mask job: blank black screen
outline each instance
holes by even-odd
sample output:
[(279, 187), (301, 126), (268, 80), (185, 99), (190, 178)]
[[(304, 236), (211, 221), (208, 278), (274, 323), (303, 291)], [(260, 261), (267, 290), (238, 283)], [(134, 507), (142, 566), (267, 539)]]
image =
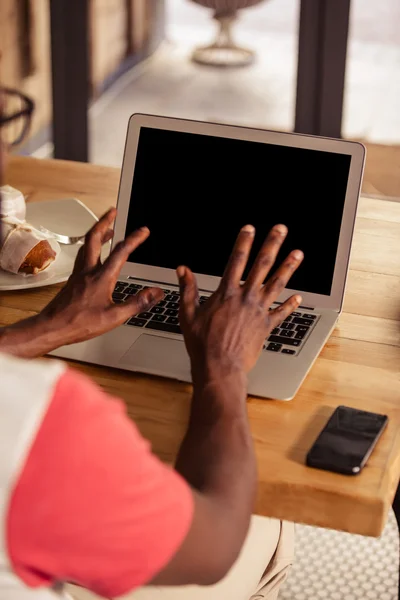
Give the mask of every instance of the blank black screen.
[(253, 224), (257, 229), (250, 265), (269, 230), (274, 224), (283, 223), (289, 227), (289, 233), (278, 258), (277, 265), (290, 250), (300, 248), (305, 252), (305, 260), (290, 282), (290, 289), (330, 295), (351, 159), (351, 155), (345, 155), (262, 143), (146, 128), (141, 128), (138, 145), (126, 234), (143, 225), (149, 226), (151, 237), (129, 257), (131, 262), (175, 269), (179, 264), (185, 264), (198, 273), (221, 276), (239, 229), (247, 223)]

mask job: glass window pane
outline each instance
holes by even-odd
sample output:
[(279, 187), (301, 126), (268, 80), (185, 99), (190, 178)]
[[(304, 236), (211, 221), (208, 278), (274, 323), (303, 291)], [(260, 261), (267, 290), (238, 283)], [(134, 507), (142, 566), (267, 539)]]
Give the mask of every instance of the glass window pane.
[(352, 0), (347, 66), (343, 129), (343, 137), (363, 139), (367, 141), (388, 144), (400, 144), (400, 2), (396, 0)]
[[(141, 112), (283, 130), (293, 130), (297, 63), (297, 36), (299, 0), (252, 0), (256, 5), (239, 11), (237, 18), (230, 29), (233, 42), (237, 47), (254, 51), (254, 61), (247, 66), (227, 68), (197, 64), (191, 60), (193, 52), (200, 47), (210, 45), (217, 39), (218, 25), (213, 16), (213, 10), (191, 0), (166, 0), (166, 40), (150, 59), (139, 65), (117, 82), (113, 89), (104, 95), (93, 109), (91, 123), (92, 127), (91, 158), (95, 163), (121, 165), (127, 123), (130, 115), (135, 112)], [(223, 5), (238, 6), (243, 0), (224, 1)], [(208, 5), (214, 4), (216, 0), (209, 0)]]

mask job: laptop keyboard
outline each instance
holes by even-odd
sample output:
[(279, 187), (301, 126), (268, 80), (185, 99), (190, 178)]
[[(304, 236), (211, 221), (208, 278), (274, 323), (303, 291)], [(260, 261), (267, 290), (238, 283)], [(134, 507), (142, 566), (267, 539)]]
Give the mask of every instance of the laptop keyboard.
[[(309, 309), (295, 311), (281, 323), (279, 327), (275, 328), (265, 342), (263, 350), (296, 356), (320, 317)], [(180, 295), (178, 290), (162, 288), (166, 297), (150, 310), (139, 314), (129, 319), (125, 324), (132, 326), (176, 334), (181, 334), (179, 323), (179, 307)], [(121, 303), (127, 300), (130, 296), (135, 295), (141, 290), (150, 287), (141, 284), (118, 281), (115, 287), (112, 297), (115, 303)], [(200, 304), (204, 303), (209, 297), (200, 295)]]

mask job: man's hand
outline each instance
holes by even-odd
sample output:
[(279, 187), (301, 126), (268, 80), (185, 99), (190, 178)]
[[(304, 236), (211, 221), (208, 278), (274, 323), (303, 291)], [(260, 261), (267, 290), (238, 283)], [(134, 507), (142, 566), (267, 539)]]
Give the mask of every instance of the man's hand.
[(220, 377), (221, 373), (240, 372), (248, 373), (254, 366), (262, 349), (264, 341), (271, 331), (298, 307), (302, 299), (298, 294), (290, 298), (273, 310), (270, 310), (271, 304), (276, 300), (303, 259), (303, 253), (297, 249), (291, 252), (272, 277), (264, 282), (275, 262), (278, 253), (287, 233), (287, 228), (283, 225), (276, 225), (270, 232), (264, 243), (245, 283), (240, 284), (247, 264), (255, 233), (254, 227), (247, 225), (240, 232), (219, 287), (206, 303), (200, 306), (195, 275), (186, 267), (179, 267), (177, 271), (181, 289), (180, 320), (192, 366), (194, 383), (206, 382)]
[(270, 232), (245, 283), (241, 283), (254, 238), (254, 228), (248, 225), (241, 230), (219, 288), (203, 305), (199, 305), (197, 287), (194, 275), (186, 266), (178, 268), (181, 291), (180, 315), (182, 328), (192, 365), (194, 389), (188, 429), (178, 454), (176, 469), (194, 488), (195, 510), (191, 530), (174, 558), (152, 582), (158, 585), (167, 584), (214, 583), (227, 573), (237, 556), (245, 538), (254, 504), (257, 486), (257, 471), (253, 445), (246, 409), (247, 387), (247, 374), (254, 365), (268, 333), (301, 303), (301, 296), (294, 296), (274, 310), (269, 310), (272, 303), (276, 300), (303, 258), (302, 252), (293, 250), (271, 278), (264, 284), (288, 231), (285, 226), (277, 225)]
[(150, 233), (147, 228), (138, 229), (117, 245), (103, 264), (100, 259), (102, 246), (112, 238), (113, 232), (110, 228), (115, 218), (116, 210), (111, 208), (93, 227), (86, 236), (85, 244), (79, 250), (73, 272), (65, 286), (40, 314), (0, 331), (0, 349), (5, 352), (28, 358), (42, 355), (62, 345), (81, 342), (103, 334), (122, 324), (131, 317), (141, 312), (147, 311), (160, 301), (164, 295), (160, 288), (149, 288), (138, 293), (122, 304), (115, 304), (112, 299), (112, 294), (122, 268), (131, 253), (146, 240)]
[(73, 272), (66, 285), (41, 314), (42, 318), (57, 323), (59, 330), (64, 332), (63, 344), (84, 341), (105, 333), (121, 325), (130, 317), (150, 309), (165, 296), (160, 288), (149, 288), (140, 292), (121, 304), (115, 304), (112, 299), (112, 294), (123, 266), (132, 252), (147, 239), (150, 233), (147, 228), (138, 229), (117, 245), (103, 264), (100, 259), (102, 246), (112, 238), (113, 233), (110, 227), (116, 215), (116, 209), (110, 209), (88, 233), (84, 244), (79, 251)]

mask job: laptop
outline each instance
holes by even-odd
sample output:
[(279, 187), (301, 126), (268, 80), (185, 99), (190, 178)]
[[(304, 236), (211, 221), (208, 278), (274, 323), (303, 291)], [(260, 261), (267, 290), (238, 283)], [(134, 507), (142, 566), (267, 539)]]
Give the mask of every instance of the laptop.
[(60, 348), (52, 354), (64, 358), (167, 377), (187, 382), (191, 380), (189, 360), (179, 326), (179, 291), (175, 270), (178, 265), (187, 264), (197, 275), (201, 303), (205, 302), (217, 287), (240, 228), (248, 222), (257, 227), (251, 263), (271, 227), (278, 223), (287, 224), (289, 232), (278, 257), (277, 265), (291, 249), (301, 248), (306, 257), (277, 302), (282, 302), (293, 293), (301, 293), (303, 304), (266, 338), (262, 353), (249, 378), (249, 393), (259, 397), (286, 400), (293, 398), (335, 326), (342, 310), (351, 246), (365, 158), (365, 147), (355, 142), (140, 114), (134, 114), (129, 121), (118, 199), (114, 245), (139, 226), (147, 225), (152, 232), (148, 240), (132, 254), (123, 268), (113, 296), (115, 302), (120, 302), (147, 286), (160, 286), (165, 292), (165, 299), (148, 312), (139, 314), (117, 329), (90, 341)]

